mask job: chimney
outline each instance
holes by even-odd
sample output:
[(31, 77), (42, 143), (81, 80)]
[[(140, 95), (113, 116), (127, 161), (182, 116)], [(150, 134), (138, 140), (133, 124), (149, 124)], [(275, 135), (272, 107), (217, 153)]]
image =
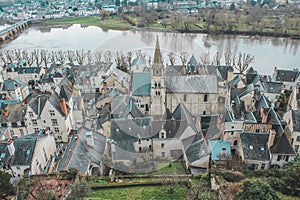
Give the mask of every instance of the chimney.
[(105, 82), (103, 83), (102, 94), (106, 94), (107, 92), (107, 83)]
[(7, 117), (9, 116), (9, 112), (6, 108), (3, 113), (4, 116)]
[(15, 152), (15, 150), (14, 143), (12, 139), (9, 139), (7, 143), (7, 146), (10, 156), (13, 156)]
[(92, 132), (88, 132), (87, 131), (86, 136), (87, 145), (93, 148), (94, 146), (94, 142), (93, 133)]
[(263, 107), (261, 107), (261, 111), (262, 123), (266, 123), (267, 121), (267, 116), (269, 115), (265, 114), (264, 110), (265, 112), (265, 108)]
[(68, 113), (65, 99), (63, 97), (60, 101), (60, 106), (62, 111), (66, 116)]
[(276, 133), (274, 130), (270, 130), (268, 141), (268, 148), (271, 148), (273, 146), (276, 134)]

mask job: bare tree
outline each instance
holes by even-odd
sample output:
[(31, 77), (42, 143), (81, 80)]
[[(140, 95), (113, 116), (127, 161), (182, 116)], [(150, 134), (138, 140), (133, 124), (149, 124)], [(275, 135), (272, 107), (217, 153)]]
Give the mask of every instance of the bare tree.
[(62, 66), (65, 62), (66, 56), (66, 52), (61, 50), (60, 50), (55, 53), (56, 59), (57, 61), (61, 63)]
[(150, 55), (148, 58), (148, 63), (149, 67), (151, 67), (152, 59), (152, 57)]
[(188, 55), (189, 54), (185, 51), (180, 53), (180, 57), (182, 64), (183, 67), (187, 67), (186, 66)]
[(87, 55), (86, 53), (88, 64), (90, 65), (91, 64), (93, 60), (92, 57), (91, 50), (88, 50)]
[(19, 61), (22, 60), (21, 50), (19, 49), (15, 50), (14, 51), (15, 55), (15, 59)]
[(209, 53), (202, 53), (200, 56), (201, 63), (204, 65), (208, 65), (210, 62)]
[(105, 51), (104, 55), (105, 63), (108, 63), (106, 64), (111, 63), (112, 57), (113, 57), (113, 53), (112, 52), (108, 50), (109, 51)]
[(121, 60), (121, 55), (120, 54), (122, 53), (116, 52), (115, 61), (115, 62), (117, 66), (117, 67), (121, 67), (121, 63), (122, 65)]
[(41, 55), (40, 54), (40, 50), (39, 49), (35, 49), (32, 53), (33, 56), (36, 64), (37, 66), (41, 66), (40, 65), (42, 62), (43, 61)]
[(97, 63), (101, 63), (102, 55), (102, 51), (98, 51), (98, 49), (94, 54), (96, 64)]
[(240, 72), (238, 73), (244, 73), (247, 69), (249, 66), (249, 64), (253, 62), (254, 58), (254, 56), (252, 56), (249, 54), (243, 53), (242, 55), (241, 51), (238, 55), (237, 65), (236, 63), (236, 65), (232, 65)]
[(7, 59), (6, 59), (9, 63), (13, 63), (15, 61), (14, 52), (11, 50), (5, 50), (5, 52), (4, 52)]
[(79, 65), (83, 65), (84, 62), (86, 57), (86, 52), (85, 54), (84, 50), (76, 50), (76, 59), (79, 64)]
[(4, 55), (2, 51), (0, 53), (1, 62), (2, 60), (3, 64), (7, 64), (8, 60), (7, 60), (5, 55)]
[(55, 63), (56, 61), (56, 52), (55, 51), (51, 51), (50, 55), (49, 53), (49, 58), (51, 63)]
[(76, 60), (75, 56), (75, 52), (72, 50), (67, 50), (67, 55), (66, 53), (69, 62), (72, 64), (74, 64), (75, 59)]
[(130, 67), (132, 64), (132, 55), (133, 55), (132, 51), (130, 51), (126, 53), (126, 54), (127, 61)]
[(175, 55), (175, 53), (174, 52), (170, 52), (168, 55), (168, 56), (171, 66), (174, 66), (176, 60)]
[(34, 61), (34, 58), (32, 53), (28, 53), (28, 51), (24, 50), (22, 52), (22, 58), (26, 61), (29, 66), (33, 66), (32, 65)]
[(47, 50), (44, 49), (40, 51), (41, 59), (46, 69), (48, 68), (48, 66), (50, 59), (50, 55), (49, 55)]
[(214, 64), (219, 65), (220, 65), (221, 55), (219, 52), (220, 51), (217, 51), (215, 57), (214, 58), (214, 62), (213, 60)]
[(226, 51), (224, 54), (225, 60), (225, 65), (229, 66), (230, 64), (231, 66), (232, 59), (231, 58), (232, 56), (232, 52), (229, 50), (230, 51)]

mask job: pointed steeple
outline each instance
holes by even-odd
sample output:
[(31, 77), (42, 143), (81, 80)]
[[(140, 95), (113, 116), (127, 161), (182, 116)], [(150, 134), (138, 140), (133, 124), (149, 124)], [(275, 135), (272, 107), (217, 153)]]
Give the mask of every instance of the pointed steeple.
[(152, 69), (153, 75), (159, 76), (163, 75), (163, 63), (161, 54), (160, 49), (158, 38), (158, 37), (157, 35), (156, 42), (156, 43), (154, 55), (153, 65)]

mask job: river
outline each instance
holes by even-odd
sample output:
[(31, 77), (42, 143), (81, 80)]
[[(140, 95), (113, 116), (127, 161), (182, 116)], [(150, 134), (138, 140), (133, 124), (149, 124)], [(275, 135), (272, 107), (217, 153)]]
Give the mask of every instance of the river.
[[(163, 57), (167, 63), (167, 55), (169, 51), (176, 52), (178, 56), (180, 52), (187, 51), (191, 57), (193, 53), (199, 61), (202, 54), (209, 53), (211, 61), (218, 50), (222, 54), (229, 49), (233, 52), (239, 52), (248, 53), (254, 56), (254, 60), (251, 65), (261, 73), (272, 74), (274, 67), (289, 69), (299, 68), (300, 62), (300, 49), (299, 51), (300, 40), (296, 40), (288, 38), (265, 37), (261, 37), (254, 39), (246, 36), (232, 35), (183, 34), (179, 33), (139, 31), (117, 31), (113, 30), (105, 31), (97, 27), (82, 27), (78, 24), (63, 28), (37, 27), (31, 27), (25, 30), (15, 39), (0, 45), (1, 50), (10, 49), (32, 50), (35, 49), (61, 50), (77, 49), (90, 50), (94, 51), (99, 50), (104, 51), (108, 50), (125, 52), (135, 50), (141, 50), (147, 53), (147, 56), (153, 56), (156, 36), (159, 38), (160, 46), (163, 51)], [(222, 55), (221, 65), (224, 60)], [(179, 57), (176, 62), (179, 63)]]

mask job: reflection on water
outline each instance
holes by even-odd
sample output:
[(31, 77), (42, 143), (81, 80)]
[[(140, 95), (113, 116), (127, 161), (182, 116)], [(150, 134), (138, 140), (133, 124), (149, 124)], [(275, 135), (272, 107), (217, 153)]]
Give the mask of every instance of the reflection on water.
[[(285, 68), (294, 68), (299, 66), (300, 52), (298, 48), (300, 40), (295, 40), (287, 38), (263, 37), (258, 37), (252, 38), (247, 36), (231, 35), (184, 34), (178, 33), (139, 31), (104, 31), (100, 28), (94, 27), (82, 27), (79, 25), (73, 25), (69, 27), (65, 26), (53, 28), (45, 27), (32, 27), (24, 31), (19, 37), (12, 41), (0, 45), (1, 49), (22, 49), (32, 50), (37, 48), (41, 49), (56, 50), (60, 49), (65, 50), (72, 49), (99, 50), (103, 51), (107, 50), (124, 52), (133, 50), (144, 49), (151, 50), (148, 56), (153, 56), (151, 52), (155, 45), (156, 36), (158, 36), (160, 41), (160, 47), (166, 52), (173, 51), (179, 53), (186, 50), (190, 55), (194, 54), (199, 62), (201, 54), (210, 53), (211, 59), (215, 55), (217, 51), (223, 55), (226, 51), (250, 53), (254, 55), (255, 59), (252, 65), (262, 73), (271, 73), (274, 67)], [(166, 58), (167, 54), (162, 56)], [(179, 59), (176, 61), (179, 63)]]

